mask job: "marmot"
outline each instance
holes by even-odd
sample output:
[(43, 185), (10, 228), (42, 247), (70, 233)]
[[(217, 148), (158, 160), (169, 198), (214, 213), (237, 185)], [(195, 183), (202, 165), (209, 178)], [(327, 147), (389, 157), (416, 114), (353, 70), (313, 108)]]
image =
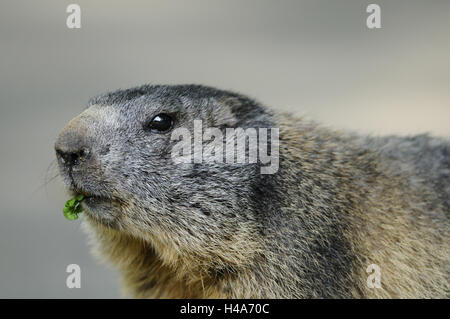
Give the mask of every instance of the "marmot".
[[(240, 94), (197, 85), (145, 85), (135, 88), (115, 91), (92, 99), (85, 110), (62, 130), (55, 144), (61, 176), (70, 192), (85, 195), (83, 221), (96, 251), (121, 271), (125, 291), (132, 296), (143, 298), (450, 298), (449, 275), (450, 141), (425, 135), (377, 138), (330, 130), (307, 120), (276, 112)], [(192, 130), (194, 120), (202, 120), (205, 126), (219, 128), (279, 128), (279, 168), (274, 174), (260, 174), (261, 163), (228, 164), (224, 163), (175, 163), (170, 153), (177, 142), (170, 134), (176, 127)], [(371, 285), (369, 277), (375, 269), (380, 286)]]

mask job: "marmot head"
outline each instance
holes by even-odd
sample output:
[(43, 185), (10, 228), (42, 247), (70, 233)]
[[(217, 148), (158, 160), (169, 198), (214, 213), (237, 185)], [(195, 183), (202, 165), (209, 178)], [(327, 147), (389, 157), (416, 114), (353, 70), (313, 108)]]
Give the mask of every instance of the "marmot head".
[[(256, 217), (264, 191), (260, 190), (261, 178), (259, 163), (229, 164), (203, 161), (199, 163), (176, 163), (171, 152), (180, 139), (172, 139), (172, 133), (177, 129), (187, 129), (194, 137), (194, 120), (201, 120), (204, 127), (217, 127), (225, 134), (225, 129), (231, 127), (272, 127), (269, 114), (252, 100), (237, 94), (195, 85), (177, 86), (145, 86), (112, 92), (92, 99), (86, 110), (72, 120), (61, 132), (56, 142), (55, 147), (61, 174), (65, 184), (71, 192), (86, 195), (82, 205), (87, 218), (91, 221), (146, 240), (158, 240), (174, 246), (180, 251), (196, 245), (195, 250), (217, 250), (219, 242), (230, 249), (238, 249), (242, 245), (246, 245), (257, 229)], [(227, 143), (224, 137), (219, 143)]]

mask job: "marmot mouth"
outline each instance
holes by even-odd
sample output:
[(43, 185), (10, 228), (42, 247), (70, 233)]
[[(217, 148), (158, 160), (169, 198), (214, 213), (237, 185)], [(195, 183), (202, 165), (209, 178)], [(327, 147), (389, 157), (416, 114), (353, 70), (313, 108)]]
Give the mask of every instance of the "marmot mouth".
[(120, 215), (121, 207), (121, 201), (111, 196), (100, 195), (94, 194), (90, 192), (79, 188), (74, 189), (70, 189), (70, 193), (75, 196), (78, 195), (82, 195), (85, 197), (81, 203), (82, 210), (86, 213), (87, 216), (104, 225), (113, 228), (117, 228), (117, 222)]
[(108, 196), (107, 194), (103, 194), (95, 193), (85, 188), (78, 185), (72, 180), (72, 184), (70, 186), (68, 190), (70, 194), (71, 195), (75, 197), (75, 196), (79, 195), (83, 195), (85, 200), (88, 199), (101, 199), (105, 201), (110, 200), (108, 201), (113, 201), (116, 199), (112, 197), (114, 196)]
[(97, 206), (108, 206), (112, 205), (116, 206), (119, 201), (111, 196), (96, 194), (79, 187), (74, 187), (69, 189), (69, 193), (74, 197), (80, 195), (84, 196), (82, 203), (83, 208), (89, 208), (86, 210), (90, 211)]
[(84, 196), (84, 200), (92, 199), (96, 199), (110, 200), (112, 201), (113, 199), (109, 197), (101, 195), (99, 195), (88, 192), (85, 190), (77, 188), (78, 189), (70, 189), (69, 192), (73, 197), (80, 195), (82, 195)]

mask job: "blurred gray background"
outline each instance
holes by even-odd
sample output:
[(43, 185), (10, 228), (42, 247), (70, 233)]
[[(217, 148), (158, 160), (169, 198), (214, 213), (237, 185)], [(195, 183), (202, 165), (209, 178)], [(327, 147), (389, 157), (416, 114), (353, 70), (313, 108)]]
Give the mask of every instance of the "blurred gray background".
[[(0, 7), (0, 144), (1, 149), (0, 182), (0, 298), (77, 298), (120, 297), (120, 280), (116, 272), (92, 258), (78, 221), (70, 222), (64, 219), (61, 210), (67, 198), (59, 178), (51, 179), (55, 174), (53, 143), (60, 129), (83, 109), (89, 98), (105, 91), (148, 83), (199, 83), (235, 90), (249, 95), (269, 106), (309, 117), (331, 127), (373, 134), (409, 134), (425, 132), (450, 137), (450, 1), (334, 1), (261, 1), (229, 0), (213, 1), (35, 1), (1, 0)], [(366, 27), (366, 6), (374, 2), (381, 6), (382, 29), (370, 30)], [(81, 5), (82, 29), (67, 29), (66, 24), (66, 8), (71, 2)], [(80, 264), (82, 273), (81, 289), (66, 289), (66, 266), (72, 263)]]

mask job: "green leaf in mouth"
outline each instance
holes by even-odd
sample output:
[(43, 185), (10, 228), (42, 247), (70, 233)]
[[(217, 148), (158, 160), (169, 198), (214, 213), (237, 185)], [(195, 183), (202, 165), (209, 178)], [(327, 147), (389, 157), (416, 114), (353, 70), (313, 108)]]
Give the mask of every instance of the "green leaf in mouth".
[(82, 212), (81, 203), (84, 198), (84, 196), (82, 195), (78, 195), (73, 198), (67, 201), (63, 209), (63, 213), (67, 220), (74, 220), (78, 219), (78, 214)]

